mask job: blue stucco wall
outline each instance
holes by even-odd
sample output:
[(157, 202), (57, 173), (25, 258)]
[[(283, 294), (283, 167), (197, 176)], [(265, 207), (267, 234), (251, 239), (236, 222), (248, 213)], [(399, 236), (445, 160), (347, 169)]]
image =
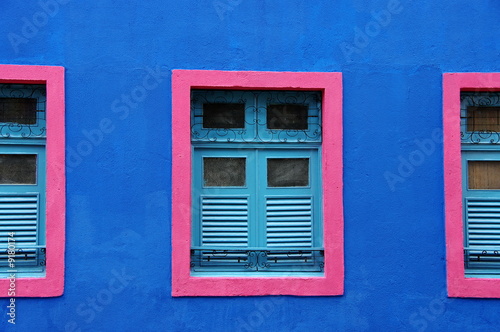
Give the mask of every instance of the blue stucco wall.
[[(7, 299), (1, 299), (0, 330), (15, 331), (321, 331), (496, 331), (500, 323), (500, 300), (446, 298), (442, 162), (442, 72), (499, 72), (500, 40), (499, 2), (491, 1), (342, 0), (338, 1), (261, 0), (159, 1), (62, 1), (56, 6), (41, 5), (52, 1), (8, 1), (0, 4), (0, 64), (60, 65), (66, 67), (67, 203), (66, 272), (64, 296), (54, 299), (18, 299), (16, 326), (7, 323)], [(344, 99), (345, 295), (335, 297), (172, 298), (170, 258), (171, 69), (265, 70), (270, 71), (343, 71)], [(143, 96), (137, 93), (146, 80), (158, 83)], [(424, 158), (413, 166), (406, 164), (420, 150)], [(374, 14), (389, 9), (394, 13), (376, 20)], [(388, 173), (399, 176), (398, 181), (387, 181)], [(44, 6), (51, 16), (43, 16)]]

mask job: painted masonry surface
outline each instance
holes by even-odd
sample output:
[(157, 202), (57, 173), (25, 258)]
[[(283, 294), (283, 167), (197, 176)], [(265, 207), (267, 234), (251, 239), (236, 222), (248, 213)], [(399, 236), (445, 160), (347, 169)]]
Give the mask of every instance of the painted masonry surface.
[[(43, 84), (47, 94), (47, 136), (45, 146), (47, 158), (46, 246), (42, 241), (36, 250), (46, 249), (45, 271), (15, 278), (13, 297), (9, 275), (1, 277), (1, 331), (344, 331), (498, 331), (500, 305), (496, 278), (465, 279), (461, 195), (459, 111), (454, 112), (461, 91), (500, 91), (499, 73), (499, 2), (487, 1), (346, 0), (330, 2), (222, 0), (200, 1), (97, 1), (43, 0), (36, 2), (5, 1), (1, 4), (0, 37), (0, 84)], [(213, 88), (243, 90), (322, 91), (322, 142), (318, 152), (322, 183), (320, 191), (322, 212), (324, 271), (319, 275), (239, 277), (195, 277), (189, 269), (191, 228), (181, 221), (190, 219), (191, 179), (189, 119), (191, 90)], [(1, 156), (15, 144), (2, 138)], [(321, 73), (330, 79), (310, 80)], [(476, 73), (469, 77), (450, 73)], [(6, 269), (8, 249), (2, 259)]]

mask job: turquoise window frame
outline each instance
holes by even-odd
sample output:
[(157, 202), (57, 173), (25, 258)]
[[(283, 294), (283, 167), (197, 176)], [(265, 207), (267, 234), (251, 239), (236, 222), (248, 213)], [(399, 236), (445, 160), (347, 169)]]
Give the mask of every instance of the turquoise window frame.
[[(23, 124), (15, 122), (0, 122), (0, 154), (21, 154), (36, 155), (36, 184), (0, 184), (0, 199), (6, 203), (0, 204), (0, 229), (5, 235), (0, 244), (0, 250), (5, 255), (0, 262), (0, 278), (8, 278), (12, 270), (7, 259), (9, 238), (14, 240), (16, 253), (15, 258), (16, 277), (20, 278), (35, 277), (44, 277), (46, 272), (46, 138), (46, 84), (40, 84), (0, 83), (0, 98), (36, 99), (36, 105), (35, 124)], [(36, 205), (36, 241), (26, 241), (26, 234), (28, 229), (32, 230), (33, 214), (26, 211), (33, 211), (23, 206)], [(21, 199), (25, 200), (37, 196), (36, 204), (20, 203), (14, 202)]]
[(461, 91), (460, 96), (461, 138), (462, 184), (462, 190), (463, 202), (462, 206), (464, 243), (464, 275), (468, 278), (500, 278), (500, 240), (500, 236), (497, 240), (495, 233), (500, 231), (500, 222), (495, 227), (494, 220), (500, 216), (500, 190), (490, 189), (470, 189), (469, 180), (469, 161), (500, 161), (500, 133), (492, 131), (469, 131), (468, 124), (468, 107), (475, 106), (500, 107), (500, 91)]
[[(321, 93), (314, 91), (295, 91), (199, 90), (193, 89), (191, 110), (193, 162), (192, 167), (193, 172), (192, 247), (192, 276), (237, 275), (288, 275), (293, 274), (302, 276), (323, 275), (323, 254), (321, 177)], [(202, 234), (204, 225), (203, 215), (208, 213), (202, 203), (208, 198), (232, 200), (237, 199), (246, 200), (248, 205), (247, 218), (247, 244), (228, 244), (209, 245)], [(299, 246), (268, 245), (271, 231), (267, 227), (273, 217), (269, 217), (266, 213), (267, 202), (274, 198), (287, 198), (291, 202), (310, 202), (310, 208), (296, 213), (310, 214), (310, 231), (300, 235), (293, 231), (289, 233), (289, 244), (296, 240)], [(246, 158), (246, 177), (245, 186), (235, 187), (206, 187), (203, 183), (203, 161), (204, 157), (221, 158), (227, 157)], [(308, 185), (303, 187), (269, 187), (267, 183), (267, 160), (274, 158), (307, 158), (309, 162)], [(202, 128), (203, 102), (221, 103), (243, 103), (245, 107), (245, 128), (225, 129)], [(266, 127), (267, 105), (290, 104), (306, 105), (308, 109), (308, 128), (304, 130), (270, 129)], [(239, 238), (243, 237), (242, 233), (228, 234), (228, 242), (232, 237)], [(310, 232), (310, 246), (299, 240), (307, 237)], [(290, 222), (287, 229), (294, 229), (295, 224)], [(275, 236), (280, 240), (281, 232), (277, 231)], [(222, 227), (217, 230), (222, 234), (226, 230)], [(276, 211), (286, 217), (286, 211)], [(292, 219), (300, 219), (300, 216), (288, 216)], [(280, 220), (278, 216), (272, 220)], [(283, 241), (287, 239), (283, 234)]]

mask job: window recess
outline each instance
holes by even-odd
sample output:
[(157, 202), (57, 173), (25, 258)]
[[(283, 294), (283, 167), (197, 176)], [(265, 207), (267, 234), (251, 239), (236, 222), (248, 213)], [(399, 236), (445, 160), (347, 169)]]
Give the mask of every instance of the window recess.
[(476, 92), (462, 91), (460, 96), (461, 108), (462, 178), (463, 207), (464, 225), (464, 251), (465, 277), (488, 278), (500, 278), (500, 92)]
[(45, 277), (46, 253), (45, 237), (46, 173), (45, 149), (46, 141), (46, 87), (42, 84), (0, 84), (0, 277), (7, 277), (13, 269), (9, 262), (8, 248), (15, 245), (15, 267), (17, 277)]
[(198, 276), (215, 275), (295, 274), (300, 275), (314, 274), (322, 275), (324, 266), (321, 183), (321, 91), (200, 90), (192, 89), (191, 94), (191, 141), (193, 152), (193, 162), (191, 273)]
[(500, 94), (497, 92), (461, 92), (461, 140), (462, 144), (496, 144), (500, 143)]

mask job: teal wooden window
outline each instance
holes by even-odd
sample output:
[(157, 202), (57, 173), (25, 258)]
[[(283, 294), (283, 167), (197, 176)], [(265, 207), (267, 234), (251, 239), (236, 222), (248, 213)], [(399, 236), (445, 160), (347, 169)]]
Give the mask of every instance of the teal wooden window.
[(46, 96), (45, 85), (37, 84), (0, 84), (0, 276), (5, 277), (9, 275), (8, 249), (15, 246), (15, 266), (17, 277), (39, 277), (45, 275), (45, 259), (46, 255), (45, 238), (45, 223), (46, 153), (45, 149), (46, 133), (46, 120), (45, 116)]
[(192, 90), (191, 109), (191, 126), (193, 190), (191, 264), (191, 274), (196, 275), (282, 274), (315, 275), (324, 273), (321, 180), (321, 91), (251, 91), (223, 90)]
[(500, 120), (500, 92), (461, 92), (461, 122), (463, 197), (465, 271), (467, 277), (500, 277)]

